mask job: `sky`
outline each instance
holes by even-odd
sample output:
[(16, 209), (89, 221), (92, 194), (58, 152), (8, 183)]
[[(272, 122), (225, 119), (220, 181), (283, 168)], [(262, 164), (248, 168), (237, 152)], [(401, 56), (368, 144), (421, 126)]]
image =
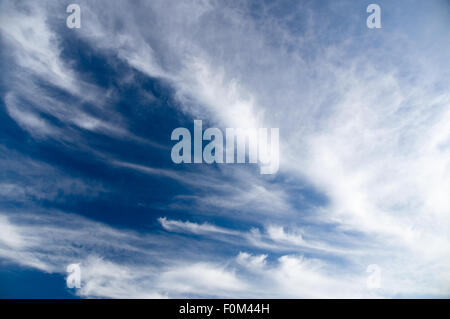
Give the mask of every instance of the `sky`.
[[(24, 1), (0, 0), (0, 298), (450, 298), (450, 111), (450, 2), (446, 0), (420, 1), (375, 1), (381, 8), (381, 29), (369, 29), (366, 24), (368, 1), (215, 1), (211, 0), (163, 1)], [(171, 159), (171, 132), (179, 126), (193, 131), (194, 120), (203, 120), (203, 128), (279, 128), (279, 170), (275, 174), (261, 175), (257, 164), (175, 164)], [(81, 28), (68, 28), (66, 7), (75, 2), (81, 9)], [(66, 286), (69, 264), (80, 264), (81, 288)], [(376, 268), (377, 286), (370, 285)]]

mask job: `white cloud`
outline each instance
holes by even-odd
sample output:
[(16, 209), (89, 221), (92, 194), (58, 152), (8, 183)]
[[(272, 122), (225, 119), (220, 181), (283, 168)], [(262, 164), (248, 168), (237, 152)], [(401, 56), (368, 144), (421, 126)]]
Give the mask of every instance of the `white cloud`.
[(159, 283), (160, 290), (167, 290), (183, 294), (187, 296), (195, 294), (205, 296), (213, 296), (232, 297), (233, 293), (245, 291), (246, 285), (238, 279), (233, 271), (226, 270), (223, 266), (207, 263), (194, 263), (189, 265), (184, 264), (164, 271), (160, 274)]
[(238, 263), (246, 267), (249, 267), (251, 270), (256, 271), (260, 270), (266, 266), (266, 260), (268, 255), (267, 254), (263, 254), (256, 256), (252, 256), (251, 254), (244, 252), (240, 252), (237, 257), (236, 260)]
[[(165, 238), (139, 235), (129, 231), (119, 230), (73, 215), (47, 212), (46, 216), (35, 216), (27, 214), (14, 214), (15, 223), (11, 223), (8, 215), (0, 215), (0, 257), (28, 267), (33, 267), (47, 272), (64, 274), (67, 265), (80, 262), (82, 287), (75, 291), (78, 295), (86, 297), (130, 298), (160, 298), (193, 295), (231, 296), (231, 292), (245, 290), (245, 284), (238, 279), (233, 270), (218, 264), (185, 259), (182, 254), (172, 254), (173, 247), (166, 247)], [(128, 255), (122, 262), (118, 260)], [(149, 251), (150, 247), (157, 251)]]
[(47, 13), (43, 7), (36, 5), (19, 3), (8, 1), (4, 1), (1, 6), (0, 29), (5, 39), (13, 50), (12, 53), (20, 66), (30, 71), (35, 75), (73, 93), (79, 93), (79, 89), (75, 77), (71, 71), (59, 58), (60, 50), (58, 46), (58, 41), (47, 25)]
[(59, 135), (59, 130), (37, 115), (33, 112), (29, 110), (24, 110), (17, 102), (15, 98), (12, 93), (8, 93), (5, 98), (6, 105), (8, 113), (21, 127), (27, 131), (32, 135), (38, 137), (52, 135)]
[(5, 245), (11, 248), (18, 248), (22, 247), (26, 244), (25, 243), (23, 239), (20, 235), (17, 228), (9, 223), (8, 219), (4, 216), (0, 216), (0, 242)]
[(365, 252), (356, 243), (349, 243), (343, 247), (334, 242), (332, 238), (319, 240), (313, 239), (304, 240), (300, 231), (298, 230), (287, 232), (284, 227), (270, 224), (265, 226), (263, 232), (256, 228), (252, 228), (248, 231), (243, 230), (239, 231), (227, 228), (217, 226), (207, 223), (200, 224), (188, 221), (169, 220), (165, 217), (158, 219), (163, 228), (171, 232), (197, 234), (206, 236), (230, 244), (236, 245), (241, 247), (245, 246), (262, 249), (274, 252), (306, 252), (318, 254), (332, 254), (336, 256), (365, 255)]
[(181, 231), (181, 232), (185, 231), (196, 234), (205, 234), (212, 233), (230, 235), (235, 235), (240, 233), (238, 232), (220, 227), (215, 226), (207, 223), (200, 224), (194, 223), (188, 221), (184, 222), (181, 221), (169, 220), (165, 217), (161, 218), (158, 218), (159, 223), (161, 224), (163, 228), (169, 231)]
[(286, 233), (283, 227), (277, 226), (269, 226), (267, 230), (269, 237), (274, 241), (281, 242), (285, 242), (289, 244), (300, 245), (304, 244), (304, 242), (301, 234), (299, 232), (298, 234)]
[(82, 297), (100, 297), (129, 299), (134, 298), (143, 299), (166, 298), (167, 296), (158, 292), (153, 286), (151, 281), (152, 275), (146, 275), (145, 272), (150, 272), (151, 269), (144, 270), (135, 267), (114, 263), (95, 256), (89, 256), (81, 265), (81, 272), (82, 284), (80, 289), (75, 292)]

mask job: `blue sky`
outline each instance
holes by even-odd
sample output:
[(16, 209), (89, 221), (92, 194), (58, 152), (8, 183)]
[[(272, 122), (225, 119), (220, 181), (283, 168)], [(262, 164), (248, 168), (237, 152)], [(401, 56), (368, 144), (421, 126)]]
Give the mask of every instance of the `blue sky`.
[[(31, 298), (173, 298), (196, 297), (285, 298), (341, 298), (450, 297), (450, 129), (450, 43), (450, 3), (446, 1), (377, 1), (381, 8), (382, 29), (366, 28), (368, 1), (185, 1), (77, 1), (81, 9), (81, 29), (66, 28), (66, 6), (73, 1), (0, 1), (1, 62), (0, 111), (0, 297)], [(179, 126), (193, 130), (193, 120), (201, 119), (204, 127), (239, 128), (275, 127), (280, 129), (280, 168), (276, 175), (260, 175), (257, 164), (174, 164), (171, 159), (171, 132)], [(79, 289), (66, 288), (66, 265), (80, 262), (82, 285)], [(382, 273), (379, 288), (369, 289), (367, 266), (376, 264)]]

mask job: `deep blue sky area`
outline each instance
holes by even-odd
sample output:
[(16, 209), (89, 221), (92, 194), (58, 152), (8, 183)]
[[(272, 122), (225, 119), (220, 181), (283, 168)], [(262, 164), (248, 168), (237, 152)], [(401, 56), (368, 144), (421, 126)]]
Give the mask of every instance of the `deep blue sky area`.
[(14, 299), (70, 299), (79, 298), (70, 292), (69, 288), (66, 288), (64, 275), (58, 274), (47, 274), (31, 269), (23, 269), (2, 264), (2, 269), (0, 272), (0, 281), (2, 284), (0, 287), (0, 294), (1, 298)]

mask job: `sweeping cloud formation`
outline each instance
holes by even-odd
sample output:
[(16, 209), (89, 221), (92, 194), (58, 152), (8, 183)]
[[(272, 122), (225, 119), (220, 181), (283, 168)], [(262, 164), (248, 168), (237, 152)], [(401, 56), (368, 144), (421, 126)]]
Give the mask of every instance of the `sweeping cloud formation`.
[[(174, 1), (77, 1), (81, 11), (81, 28), (67, 28), (67, 1), (5, 1), (0, 2), (1, 69), (0, 100), (0, 297), (27, 296), (13, 291), (31, 285), (39, 297), (38, 277), (55, 278), (60, 286), (52, 296), (127, 298), (239, 297), (244, 298), (341, 298), (450, 297), (450, 111), (450, 5), (448, 1), (376, 1), (382, 11), (382, 28), (367, 28), (366, 1), (218, 1), (210, 0)], [(175, 164), (171, 159), (171, 132), (179, 126), (193, 130), (193, 121), (199, 119), (209, 128), (279, 128), (279, 168), (275, 175), (261, 175), (256, 165)], [(69, 264), (80, 264), (81, 288), (65, 287), (66, 269)], [(372, 269), (380, 270), (380, 281), (376, 288), (367, 284)]]

